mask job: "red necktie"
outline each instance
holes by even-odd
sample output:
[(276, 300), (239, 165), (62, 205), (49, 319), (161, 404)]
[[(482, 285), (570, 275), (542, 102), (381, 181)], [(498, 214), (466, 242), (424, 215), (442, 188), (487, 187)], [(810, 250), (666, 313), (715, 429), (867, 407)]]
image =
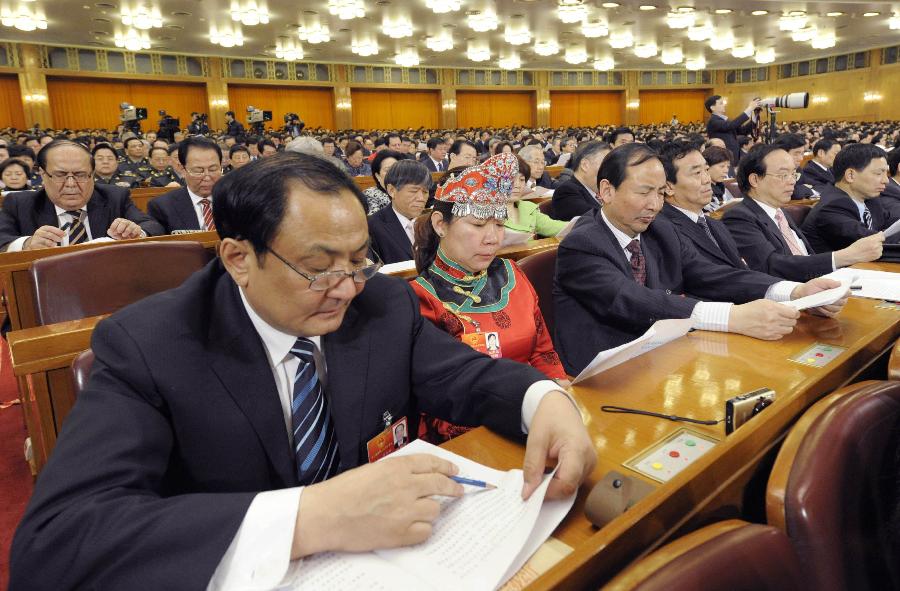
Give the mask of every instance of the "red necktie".
[(646, 262), (639, 241), (635, 239), (630, 242), (625, 248), (632, 254), (630, 262), (632, 274), (636, 282), (643, 286), (646, 284)]
[(205, 230), (210, 231), (215, 231), (216, 229), (215, 224), (212, 213), (210, 200), (205, 198), (201, 199), (199, 203), (201, 204)]

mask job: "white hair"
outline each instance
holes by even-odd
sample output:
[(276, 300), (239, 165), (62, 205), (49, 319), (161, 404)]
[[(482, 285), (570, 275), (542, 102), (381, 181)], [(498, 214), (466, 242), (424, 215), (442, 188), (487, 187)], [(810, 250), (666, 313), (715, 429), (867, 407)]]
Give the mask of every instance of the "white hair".
[(318, 140), (310, 136), (300, 136), (290, 141), (285, 147), (285, 151), (291, 152), (302, 153), (319, 156), (324, 156), (324, 149), (322, 143)]
[(533, 152), (538, 152), (539, 156), (543, 158), (543, 151), (539, 145), (535, 144), (531, 144), (524, 147), (519, 150), (518, 155), (520, 157), (524, 160), (528, 160), (528, 155)]

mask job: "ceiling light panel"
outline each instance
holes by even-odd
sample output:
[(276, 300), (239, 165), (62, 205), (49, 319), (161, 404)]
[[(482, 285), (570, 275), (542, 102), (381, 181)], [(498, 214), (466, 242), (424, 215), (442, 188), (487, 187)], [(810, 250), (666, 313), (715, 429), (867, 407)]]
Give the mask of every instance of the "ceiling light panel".
[(493, 8), (486, 8), (485, 10), (477, 11), (468, 14), (467, 19), (468, 24), (471, 29), (477, 32), (485, 32), (495, 30), (499, 27), (499, 21), (496, 12)]
[(231, 9), (231, 16), (233, 21), (241, 23), (246, 26), (255, 26), (261, 24), (267, 24), (269, 21), (269, 13), (265, 5), (262, 5), (253, 0), (232, 0)]
[(441, 14), (458, 11), (461, 7), (461, 0), (425, 0), (425, 5), (435, 13), (437, 14)]
[(558, 0), (557, 10), (557, 14), (560, 20), (564, 23), (576, 23), (584, 20), (587, 16), (587, 7), (584, 3), (584, 0)]
[(331, 15), (336, 16), (342, 20), (350, 20), (365, 17), (366, 11), (363, 0), (328, 0), (328, 10)]
[(162, 16), (159, 8), (155, 6), (135, 5), (130, 6), (126, 4), (121, 5), (120, 18), (123, 25), (132, 27), (142, 30), (147, 30), (153, 28), (161, 28), (163, 25)]

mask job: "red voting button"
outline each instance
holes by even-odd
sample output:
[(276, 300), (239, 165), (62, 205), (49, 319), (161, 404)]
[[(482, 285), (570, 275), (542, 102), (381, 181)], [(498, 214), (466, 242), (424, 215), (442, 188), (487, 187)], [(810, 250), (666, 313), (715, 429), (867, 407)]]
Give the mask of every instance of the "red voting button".
[(678, 451), (677, 451), (674, 450), (669, 452), (669, 456), (675, 458), (679, 457), (680, 455)]
[(818, 357), (824, 357), (824, 354), (822, 353), (816, 353), (815, 356)]

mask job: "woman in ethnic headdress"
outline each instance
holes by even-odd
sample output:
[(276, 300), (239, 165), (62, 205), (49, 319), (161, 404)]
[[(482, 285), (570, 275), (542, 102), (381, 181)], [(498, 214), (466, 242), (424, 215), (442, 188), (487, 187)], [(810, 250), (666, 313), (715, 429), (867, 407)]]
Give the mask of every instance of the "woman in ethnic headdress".
[[(495, 257), (502, 242), (507, 211), (506, 203), (519, 172), (516, 155), (500, 153), (481, 164), (451, 175), (437, 190), (433, 209), (429, 217), (419, 219), (416, 225), (415, 261), (419, 276), (411, 283), (420, 300), (421, 313), (441, 329), (484, 354), (529, 364), (552, 379), (565, 380), (565, 374), (543, 320), (535, 290), (514, 261)], [(419, 437), (434, 443), (443, 442), (470, 429), (424, 415), (419, 426)]]

